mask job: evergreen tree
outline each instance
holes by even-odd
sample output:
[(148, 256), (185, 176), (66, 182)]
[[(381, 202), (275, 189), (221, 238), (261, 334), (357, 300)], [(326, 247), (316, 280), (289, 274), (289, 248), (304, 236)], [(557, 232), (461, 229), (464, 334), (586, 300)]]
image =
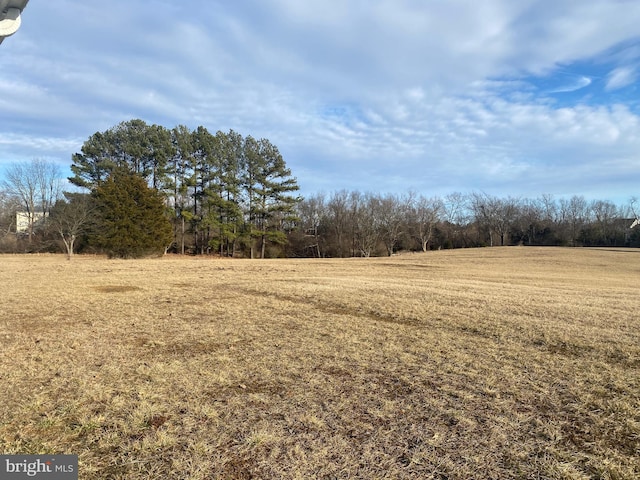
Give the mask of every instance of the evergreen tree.
[(69, 178), (70, 183), (86, 188), (93, 189), (102, 184), (110, 174), (117, 168), (125, 168), (137, 174), (146, 180), (155, 188), (159, 190), (164, 188), (168, 180), (168, 162), (173, 154), (173, 148), (170, 132), (163, 127), (156, 125), (147, 125), (143, 120), (136, 119), (121, 123), (104, 132), (96, 132), (82, 146), (81, 153), (77, 153), (72, 156), (71, 172), (75, 175)]
[(81, 147), (81, 153), (76, 153), (72, 155), (72, 164), (70, 168), (74, 176), (68, 178), (72, 184), (89, 189), (93, 189), (103, 183), (116, 166), (115, 155), (115, 141), (112, 132), (109, 130), (103, 133), (99, 132), (94, 133)]
[(221, 255), (234, 256), (242, 226), (243, 217), (240, 205), (242, 169), (244, 165), (243, 140), (241, 135), (232, 130), (227, 134), (218, 131), (220, 150), (220, 200), (218, 206), (220, 229), (219, 249)]
[(218, 139), (214, 136), (204, 127), (200, 126), (193, 133), (194, 158), (195, 162), (193, 169), (195, 174), (194, 191), (194, 217), (193, 222), (196, 250), (204, 254), (211, 246), (212, 231), (218, 227), (217, 218), (215, 214), (216, 204), (219, 198), (219, 177), (220, 169), (218, 163), (219, 156)]
[[(266, 244), (271, 243), (283, 245), (288, 241), (285, 230), (287, 225), (292, 224), (295, 219), (295, 207), (301, 199), (290, 194), (300, 189), (296, 179), (292, 176), (276, 146), (265, 139), (257, 141), (251, 137), (247, 137), (245, 156), (246, 161), (245, 178), (245, 187), (247, 194), (247, 209), (249, 224), (248, 232), (252, 239), (257, 239), (259, 243), (260, 258), (265, 258)], [(251, 257), (254, 258), (254, 242), (251, 241)]]
[(191, 131), (185, 125), (180, 125), (171, 130), (171, 139), (173, 147), (173, 155), (170, 162), (170, 169), (172, 177), (171, 184), (172, 190), (170, 194), (173, 198), (172, 203), (174, 212), (174, 237), (176, 252), (184, 254), (186, 250), (185, 236), (187, 232), (187, 227), (193, 217), (190, 207), (191, 201), (189, 193), (189, 189), (192, 182), (192, 173), (193, 141)]
[(126, 169), (116, 169), (94, 192), (98, 222), (93, 238), (95, 245), (104, 250), (110, 257), (133, 258), (163, 253), (171, 243), (173, 238), (172, 227), (165, 213), (164, 199), (160, 193), (149, 187), (142, 177)]

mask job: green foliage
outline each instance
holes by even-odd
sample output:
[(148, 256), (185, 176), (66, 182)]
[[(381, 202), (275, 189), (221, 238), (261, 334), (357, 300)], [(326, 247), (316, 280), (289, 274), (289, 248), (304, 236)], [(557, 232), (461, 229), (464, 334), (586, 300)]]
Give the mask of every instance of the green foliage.
[(174, 147), (171, 140), (171, 133), (163, 127), (156, 125), (147, 125), (143, 120), (135, 119), (120, 124), (104, 132), (97, 132), (88, 139), (81, 148), (81, 153), (73, 154), (71, 170), (74, 176), (69, 178), (70, 183), (86, 188), (93, 189), (102, 184), (115, 169), (126, 169), (139, 175), (150, 183), (155, 189), (161, 189), (168, 183), (167, 172), (168, 160), (172, 157)]
[(172, 241), (172, 232), (171, 225), (165, 214), (165, 207), (162, 195), (154, 189), (150, 189), (143, 178), (125, 169), (115, 169), (103, 184), (96, 188), (94, 195), (96, 206), (98, 227), (94, 233), (93, 240), (96, 246), (104, 250), (110, 257), (133, 258), (156, 254), (162, 254)]
[[(286, 244), (285, 225), (294, 221), (296, 216), (295, 208), (301, 199), (291, 194), (299, 189), (296, 179), (292, 176), (277, 148), (266, 139), (256, 140), (248, 136), (245, 145), (246, 172), (244, 181), (248, 199), (248, 213), (251, 237), (258, 239), (260, 248), (260, 257), (264, 259), (267, 244), (271, 242), (278, 244)], [(254, 252), (252, 247), (250, 256), (254, 257)]]
[(181, 125), (171, 130), (155, 125), (150, 126), (141, 120), (129, 120), (103, 132), (97, 132), (86, 141), (81, 152), (74, 155), (71, 169), (75, 176), (68, 179), (74, 184), (94, 190), (101, 188), (113, 172), (121, 170), (138, 176), (163, 195), (172, 223), (172, 237), (177, 252), (212, 253), (216, 252), (224, 256), (233, 256), (245, 247), (253, 258), (257, 246), (264, 257), (267, 244), (286, 245), (286, 227), (295, 218), (295, 205), (300, 199), (289, 194), (298, 190), (297, 181), (292, 176), (277, 148), (265, 139), (244, 138), (234, 131), (211, 133), (201, 126), (192, 131)]

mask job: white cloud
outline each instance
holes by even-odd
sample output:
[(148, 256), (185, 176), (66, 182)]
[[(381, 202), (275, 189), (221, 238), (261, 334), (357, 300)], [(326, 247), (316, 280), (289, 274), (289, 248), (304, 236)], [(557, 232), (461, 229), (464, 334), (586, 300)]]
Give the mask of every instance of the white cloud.
[[(226, 130), (232, 128), (246, 135), (265, 136), (278, 145), (306, 192), (318, 185), (375, 190), (403, 186), (428, 189), (518, 188), (517, 183), (529, 184), (540, 193), (546, 191), (542, 166), (549, 171), (548, 184), (598, 182), (603, 178), (586, 174), (615, 157), (617, 168), (626, 169), (640, 148), (637, 110), (622, 97), (614, 105), (561, 95), (562, 103), (546, 94), (601, 88), (597, 72), (570, 72), (575, 61), (632, 65), (636, 49), (631, 46), (640, 20), (640, 1), (620, 5), (609, 0), (559, 0), (551, 3), (528, 0), (445, 1), (383, 0), (368, 3), (337, 0), (242, 0), (231, 2), (194, 0), (185, 5), (159, 0), (145, 2), (60, 0), (56, 2), (32, 2), (25, 11), (22, 30), (0, 47), (0, 140), (0, 162), (16, 155), (48, 154), (66, 159), (80, 147), (75, 141), (134, 117), (169, 127), (180, 124)], [(625, 66), (612, 71), (605, 86), (609, 92), (636, 81), (635, 70)], [(525, 80), (534, 74), (553, 80), (554, 88), (536, 88)], [(611, 53), (626, 41), (624, 53)], [(577, 179), (575, 172), (584, 172), (584, 179)], [(389, 164), (397, 173), (388, 175)], [(563, 77), (555, 75), (562, 65)]]
[(614, 90), (622, 88), (627, 86), (635, 82), (638, 76), (637, 72), (634, 68), (628, 67), (619, 67), (610, 72), (607, 82), (606, 87), (607, 90)]
[(585, 76), (581, 76), (574, 81), (570, 83), (560, 86), (550, 90), (549, 93), (567, 93), (576, 91), (591, 85), (592, 81), (591, 78)]

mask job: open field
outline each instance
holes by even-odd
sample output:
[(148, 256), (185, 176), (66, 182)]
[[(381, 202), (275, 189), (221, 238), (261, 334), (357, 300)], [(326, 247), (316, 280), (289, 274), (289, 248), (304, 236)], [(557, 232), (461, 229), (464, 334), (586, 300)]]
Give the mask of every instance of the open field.
[(128, 261), (79, 256), (69, 263), (61, 256), (0, 256), (0, 453), (78, 453), (81, 479), (246, 479), (251, 478), (536, 479), (638, 479), (640, 470), (640, 251), (509, 247), (410, 254), (391, 258), (330, 260), (220, 260), (175, 257)]

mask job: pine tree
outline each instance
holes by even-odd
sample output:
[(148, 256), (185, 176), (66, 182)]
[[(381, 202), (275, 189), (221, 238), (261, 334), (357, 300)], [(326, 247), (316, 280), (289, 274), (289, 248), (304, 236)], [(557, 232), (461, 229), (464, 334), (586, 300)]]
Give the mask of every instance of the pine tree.
[(126, 168), (146, 179), (152, 186), (158, 190), (165, 188), (168, 180), (168, 161), (174, 154), (170, 131), (161, 126), (155, 125), (148, 125), (142, 120), (135, 119), (118, 124), (104, 132), (97, 132), (84, 143), (81, 149), (81, 153), (77, 153), (72, 156), (71, 172), (75, 175), (69, 178), (70, 183), (90, 189), (94, 189), (105, 181), (111, 172), (118, 168)]
[(282, 245), (287, 244), (286, 226), (295, 220), (295, 207), (301, 199), (291, 194), (299, 190), (296, 179), (292, 175), (291, 170), (286, 165), (277, 148), (266, 139), (256, 140), (248, 136), (245, 146), (245, 153), (246, 165), (244, 186), (247, 193), (247, 210), (249, 223), (248, 228), (251, 239), (251, 259), (255, 255), (253, 238), (259, 242), (260, 258), (265, 258), (266, 247), (268, 243)]
[(173, 236), (171, 225), (165, 213), (165, 205), (162, 195), (148, 186), (144, 179), (126, 169), (116, 169), (94, 192), (98, 217), (98, 227), (93, 237), (94, 244), (104, 250), (110, 257), (133, 258), (156, 254), (162, 254), (171, 243)]
[(219, 131), (216, 135), (220, 138), (221, 152), (221, 160), (219, 217), (220, 225), (220, 255), (234, 256), (243, 221), (243, 216), (240, 204), (241, 194), (242, 170), (244, 163), (243, 140), (241, 135), (232, 130), (225, 134)]

